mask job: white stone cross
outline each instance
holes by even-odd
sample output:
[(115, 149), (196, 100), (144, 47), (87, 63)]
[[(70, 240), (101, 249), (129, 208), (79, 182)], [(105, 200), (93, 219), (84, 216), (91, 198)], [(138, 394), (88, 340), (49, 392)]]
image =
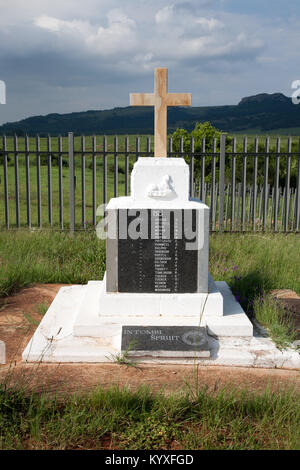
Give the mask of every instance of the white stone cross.
[(168, 93), (168, 84), (167, 82), (168, 68), (156, 68), (154, 75), (154, 93), (130, 93), (130, 105), (135, 106), (154, 106), (155, 116), (155, 136), (154, 157), (167, 157), (167, 106), (190, 106), (192, 101), (192, 95), (189, 93)]

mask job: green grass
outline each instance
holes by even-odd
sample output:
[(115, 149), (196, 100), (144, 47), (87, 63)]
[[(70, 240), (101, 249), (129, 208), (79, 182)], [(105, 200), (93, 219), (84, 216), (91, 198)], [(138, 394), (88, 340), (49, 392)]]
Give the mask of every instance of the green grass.
[(223, 280), (227, 282), (238, 300), (242, 305), (250, 318), (254, 316), (261, 324), (267, 328), (272, 338), (278, 346), (283, 347), (295, 339), (295, 327), (292, 318), (287, 315), (277, 302), (271, 299), (270, 291), (277, 289), (291, 289), (300, 294), (300, 236), (293, 234), (286, 235), (280, 234), (216, 234), (210, 237), (210, 269), (212, 276), (215, 280)]
[(39, 304), (36, 307), (36, 312), (41, 315), (44, 315), (47, 311), (49, 307), (49, 304), (47, 302), (43, 302)]
[(0, 390), (0, 449), (99, 449), (110, 446), (114, 449), (186, 449), (300, 449), (300, 398), (299, 394), (291, 390), (274, 394), (267, 390), (263, 393), (255, 395), (249, 392), (233, 389), (209, 393), (204, 389), (199, 388), (191, 393), (188, 389), (184, 392), (166, 397), (163, 393), (151, 394), (148, 388), (143, 387), (136, 391), (132, 391), (127, 388), (113, 388), (106, 390), (99, 388), (92, 392), (60, 397), (32, 393), (28, 394), (24, 389), (14, 389), (1, 385)]
[[(99, 449), (108, 447), (126, 449), (300, 449), (300, 395), (294, 391), (280, 391), (273, 393), (267, 389), (264, 393), (256, 394), (235, 389), (219, 390), (213, 393), (199, 387), (195, 372), (195, 384), (187, 384), (186, 392), (166, 397), (163, 393), (155, 395), (145, 388), (135, 391), (113, 388), (106, 391), (100, 388), (90, 393), (61, 397), (28, 392), (26, 386), (19, 381), (19, 388), (11, 388), (6, 380), (0, 386), (0, 449)], [(292, 339), (291, 326), (286, 320), (284, 312), (268, 298), (271, 289), (290, 288), (300, 293), (300, 262), (299, 257), (300, 239), (297, 235), (245, 234), (215, 234), (210, 237), (210, 270), (214, 279), (227, 281), (250, 315), (255, 315), (259, 321), (267, 327), (279, 346), (284, 346)], [(35, 282), (84, 283), (91, 279), (102, 279), (105, 269), (105, 245), (92, 232), (76, 233), (72, 237), (67, 233), (35, 231), (0, 231), (0, 296), (4, 297), (21, 288)]]
[(295, 326), (292, 320), (285, 311), (278, 301), (267, 295), (263, 298), (255, 298), (253, 305), (253, 311), (255, 312), (255, 316), (259, 323), (267, 326), (278, 348), (285, 348), (291, 341), (296, 339), (296, 333)]
[[(272, 289), (292, 289), (300, 294), (300, 236), (293, 234), (257, 234), (213, 234), (210, 238), (210, 271), (214, 279), (226, 281), (250, 317), (254, 315), (263, 325), (269, 328), (271, 335), (281, 346), (294, 339), (293, 324), (279, 307), (271, 302), (269, 294)], [(86, 283), (90, 280), (102, 279), (105, 271), (105, 242), (98, 239), (94, 231), (79, 232), (71, 236), (66, 232), (36, 231), (8, 231), (0, 232), (0, 297), (6, 296), (25, 286), (35, 283)]]
[(0, 296), (6, 296), (19, 289), (32, 283), (84, 283), (92, 279), (102, 279), (105, 271), (105, 243), (97, 238), (95, 234), (91, 232), (79, 233), (72, 237), (67, 233), (63, 232), (15, 231), (0, 232)]

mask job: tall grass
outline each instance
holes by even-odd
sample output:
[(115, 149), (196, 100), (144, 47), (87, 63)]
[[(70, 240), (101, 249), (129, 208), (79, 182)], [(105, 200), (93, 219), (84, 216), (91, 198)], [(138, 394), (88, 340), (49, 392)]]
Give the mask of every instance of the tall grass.
[(46, 232), (32, 231), (20, 232), (9, 231), (0, 233), (0, 296), (5, 296), (31, 283), (60, 283), (81, 284), (93, 279), (102, 279), (105, 271), (105, 243), (97, 238), (95, 234), (90, 232), (80, 233), (72, 237), (68, 233), (60, 232)]
[(229, 390), (220, 390), (213, 394), (204, 389), (197, 389), (191, 396), (188, 392), (167, 397), (162, 394), (151, 394), (148, 388), (143, 387), (136, 391), (132, 391), (126, 388), (97, 389), (90, 394), (84, 393), (61, 397), (33, 394), (26, 394), (24, 390), (10, 389), (0, 386), (0, 449), (98, 449), (109, 447), (123, 449), (299, 449), (300, 443), (299, 421), (300, 417), (300, 396), (294, 391), (279, 392), (274, 395), (268, 390), (259, 395), (233, 389)]

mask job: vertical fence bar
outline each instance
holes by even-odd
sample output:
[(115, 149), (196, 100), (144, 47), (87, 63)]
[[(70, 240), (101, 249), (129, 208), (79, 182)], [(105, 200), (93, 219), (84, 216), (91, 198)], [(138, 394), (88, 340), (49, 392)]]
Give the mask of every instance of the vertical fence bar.
[(136, 161), (137, 161), (140, 155), (139, 156), (140, 150), (140, 137), (137, 137), (136, 140)]
[(286, 189), (284, 186), (282, 194), (281, 215), (281, 231), (285, 230), (284, 229), (284, 213), (285, 197)]
[(69, 166), (69, 197), (70, 219), (70, 232), (73, 233), (75, 229), (75, 199), (74, 176), (74, 140), (73, 133), (69, 131), (68, 136), (68, 144)]
[(290, 192), (290, 175), (291, 159), (291, 155), (290, 155), (292, 147), (292, 140), (290, 136), (288, 139), (288, 148), (287, 150), (288, 154), (286, 158), (286, 180), (285, 185), (286, 189), (285, 198), (285, 206), (284, 227), (284, 231), (288, 233), (289, 225), (289, 212)]
[(274, 207), (275, 194), (275, 190), (273, 186), (271, 192), (272, 195), (271, 197), (271, 201), (270, 218), (270, 229), (271, 229), (273, 224), (272, 223), (272, 219)]
[(239, 218), (240, 212), (241, 197), (242, 193), (242, 187), (241, 183), (238, 183), (238, 187), (237, 202), (237, 211), (236, 216), (237, 226), (239, 229), (239, 224), (240, 216)]
[(296, 194), (297, 190), (295, 188), (295, 192), (292, 188), (292, 193), (294, 197), (293, 198), (292, 218), (292, 225), (291, 230), (293, 231), (294, 229), (296, 217)]
[(9, 206), (8, 185), (8, 161), (7, 146), (6, 137), (7, 136), (3, 135), (3, 153), (4, 173), (4, 193), (5, 213), (5, 218), (6, 228), (9, 228)]
[(190, 146), (190, 160), (189, 164), (190, 170), (190, 197), (194, 197), (194, 183), (193, 185), (194, 179), (194, 139), (195, 138), (191, 137)]
[(152, 137), (148, 136), (146, 142), (146, 147), (147, 157), (150, 157), (151, 155), (151, 138)]
[(227, 184), (226, 194), (226, 198), (225, 215), (225, 230), (227, 230), (228, 218), (228, 214), (229, 198), (229, 184)]
[(107, 143), (107, 138), (105, 135), (103, 138), (103, 204), (106, 208), (107, 200), (107, 148), (108, 150)]
[(95, 134), (94, 136), (93, 134), (92, 141), (92, 223), (94, 227), (96, 224), (96, 154), (97, 146), (96, 148), (97, 143)]
[(183, 137), (180, 137), (180, 142), (179, 153), (179, 157), (182, 158), (183, 158), (183, 154), (184, 146)]
[(298, 166), (297, 177), (297, 181), (296, 198), (297, 196), (296, 205), (296, 224), (295, 229), (298, 233), (299, 229), (300, 215), (300, 140), (299, 138), (298, 145)]
[(245, 219), (246, 199), (246, 191), (247, 161), (247, 137), (244, 137), (243, 144), (243, 152), (242, 173), (242, 195), (241, 226), (241, 230), (245, 232)]
[(225, 189), (225, 163), (226, 141), (226, 136), (225, 134), (221, 134), (220, 139), (220, 149), (219, 172), (219, 218), (218, 223), (220, 232), (223, 232), (224, 228), (224, 211)]
[(204, 152), (205, 154), (205, 147), (206, 145), (205, 141), (205, 137), (203, 137), (202, 140), (201, 151), (203, 155), (201, 157), (201, 195), (200, 197), (203, 202), (204, 202), (205, 198), (205, 157)]
[(18, 156), (18, 139), (16, 134), (14, 137), (14, 156), (15, 176), (15, 201), (16, 207), (15, 205), (16, 213), (16, 223), (17, 227), (20, 227), (20, 208), (19, 187), (19, 177)]
[(267, 137), (266, 140), (265, 150), (266, 154), (265, 153), (264, 170), (264, 183), (263, 204), (263, 231), (267, 230), (266, 229), (267, 221), (268, 197), (268, 181), (269, 161), (269, 137)]
[(281, 144), (280, 137), (277, 137), (276, 144), (275, 168), (275, 179), (274, 183), (275, 187), (274, 190), (275, 190), (274, 211), (274, 231), (277, 232), (278, 230), (278, 215), (279, 205), (278, 207), (279, 201), (279, 182), (280, 162), (280, 148)]
[(259, 226), (261, 229), (261, 223), (262, 207), (262, 201), (263, 191), (263, 187), (260, 187), (259, 190), (259, 201), (258, 214)]
[(31, 208), (30, 187), (30, 174), (29, 153), (29, 139), (27, 135), (25, 137), (25, 157), (26, 177), (26, 192), (27, 212), (27, 224), (30, 229), (31, 226)]
[(63, 219), (63, 169), (62, 148), (62, 137), (58, 135), (58, 168), (59, 172), (58, 176), (59, 190), (59, 221), (61, 230), (63, 230), (64, 226)]
[(249, 196), (248, 213), (247, 221), (249, 228), (250, 226), (250, 221), (252, 206), (253, 199), (252, 199), (253, 197), (252, 192), (252, 188), (253, 187), (249, 186)]
[(36, 135), (36, 160), (37, 180), (37, 203), (38, 223), (38, 227), (41, 228), (42, 226), (42, 221), (41, 200), (41, 185), (40, 164), (40, 139), (39, 135)]
[(211, 163), (212, 166), (211, 169), (212, 174), (211, 179), (211, 191), (210, 212), (210, 220), (211, 230), (214, 230), (214, 219), (215, 221), (214, 214), (214, 208), (215, 188), (215, 180), (216, 160), (216, 138), (213, 138), (213, 144), (212, 151), (213, 151)]
[(257, 179), (258, 159), (258, 147), (259, 141), (257, 136), (256, 135), (254, 142), (254, 150), (255, 154), (253, 158), (253, 189), (252, 210), (252, 230), (255, 231), (256, 227), (256, 214), (257, 194)]
[(171, 136), (169, 139), (169, 155), (167, 156), (172, 157), (173, 157), (172, 152), (173, 154), (173, 140)]
[(124, 148), (125, 152), (125, 196), (129, 195), (128, 194), (128, 190), (129, 172), (129, 139), (127, 135), (125, 138)]
[(48, 168), (48, 219), (51, 227), (53, 222), (52, 217), (52, 165), (51, 144), (51, 138), (48, 134), (47, 139), (47, 148)]
[(277, 232), (278, 230), (278, 225), (280, 212), (281, 196), (281, 187), (279, 187), (278, 190), (278, 209), (277, 224)]
[(217, 212), (218, 204), (219, 185), (219, 184), (220, 183), (216, 182), (215, 189), (214, 207), (213, 216), (213, 221), (214, 229), (216, 229)]
[(236, 174), (236, 154), (235, 156), (236, 150), (236, 138), (234, 137), (232, 141), (232, 158), (231, 179), (231, 216), (230, 230), (233, 231), (235, 227), (235, 208), (236, 188), (235, 184)]
[(86, 194), (85, 171), (86, 167), (85, 146), (85, 137), (83, 134), (81, 137), (81, 189), (82, 209), (82, 224), (83, 228), (86, 228), (86, 198)]
[[(117, 197), (118, 195), (118, 139), (116, 135), (114, 138), (114, 197)], [(136, 161), (137, 159), (138, 158), (136, 154)]]

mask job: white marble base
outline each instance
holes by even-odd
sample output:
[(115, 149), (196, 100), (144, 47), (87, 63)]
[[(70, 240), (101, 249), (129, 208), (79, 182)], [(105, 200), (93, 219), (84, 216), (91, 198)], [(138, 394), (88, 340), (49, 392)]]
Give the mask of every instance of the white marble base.
[[(206, 326), (206, 319), (211, 318), (209, 322), (212, 328), (216, 317), (223, 318), (223, 296), (210, 277), (210, 294), (157, 294), (125, 293), (106, 293), (105, 276), (103, 281), (90, 281), (87, 286), (84, 298), (74, 324), (73, 331), (74, 336), (81, 336), (100, 337), (105, 334), (110, 335), (120, 334), (122, 325), (142, 325), (146, 324), (166, 326)], [(245, 334), (252, 335), (252, 324), (243, 314), (244, 323), (246, 327)]]
[[(105, 287), (105, 277), (103, 281), (90, 281), (87, 286), (86, 291), (73, 327), (73, 336), (82, 336), (95, 337), (120, 335), (122, 325), (184, 326), (207, 326), (209, 334), (221, 336), (253, 336), (253, 326), (238, 302), (236, 302), (225, 282), (214, 283), (210, 277), (210, 294), (143, 294), (121, 293), (107, 293)], [(227, 306), (224, 305), (224, 298), (227, 298)]]
[[(120, 317), (115, 316), (115, 323), (112, 322), (112, 316), (105, 325), (106, 320), (96, 315), (95, 306), (95, 297), (100, 298), (102, 281), (94, 281), (85, 286), (73, 286), (61, 288), (23, 353), (23, 361), (34, 362), (38, 361), (49, 362), (78, 362), (95, 363), (114, 362), (116, 355), (120, 353), (121, 337), (121, 330)], [(300, 369), (300, 354), (291, 348), (283, 351), (278, 350), (269, 338), (257, 336), (252, 336), (252, 325), (232, 295), (226, 283), (220, 282), (215, 284), (222, 294), (224, 302), (224, 317), (210, 315), (202, 318), (201, 325), (207, 325), (208, 333), (219, 331), (226, 334), (217, 337), (209, 335), (210, 358), (197, 356), (187, 357), (183, 354), (179, 355), (176, 351), (170, 358), (164, 355), (154, 356), (135, 354), (137, 361), (144, 363), (160, 363), (218, 365), (258, 367), (274, 367)], [(77, 336), (72, 332), (79, 332), (81, 328), (93, 328), (98, 332), (98, 337), (86, 336)], [(138, 323), (138, 316), (130, 319), (130, 323), (136, 325), (146, 323), (141, 312), (142, 320)], [(83, 318), (83, 310), (86, 314), (85, 322), (78, 322), (79, 318)], [(237, 334), (238, 330), (246, 332), (247, 328), (248, 334), (243, 336)], [(171, 317), (166, 324), (164, 320), (161, 325), (170, 325)], [(123, 318), (123, 324), (128, 324), (128, 319)], [(189, 323), (179, 323), (179, 316), (177, 325)], [(159, 319), (156, 318), (155, 327)]]
[(5, 364), (6, 362), (6, 351), (5, 344), (4, 342), (0, 340), (0, 364)]

